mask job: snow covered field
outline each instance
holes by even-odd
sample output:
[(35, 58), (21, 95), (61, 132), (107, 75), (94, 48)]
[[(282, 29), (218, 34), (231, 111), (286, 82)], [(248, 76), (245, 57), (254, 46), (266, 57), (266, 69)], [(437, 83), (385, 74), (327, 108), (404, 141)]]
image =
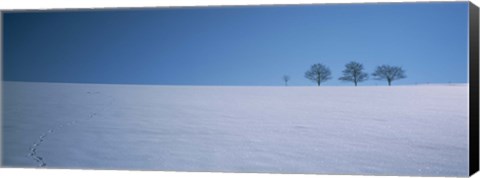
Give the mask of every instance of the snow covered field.
[(468, 176), (468, 86), (464, 85), (337, 87), (243, 87), (118, 85), (3, 82), (3, 114), (2, 132), (3, 166), (10, 167), (82, 168), (93, 169), (131, 169), (177, 171), (252, 172), (342, 174), (408, 175), (443, 176)]

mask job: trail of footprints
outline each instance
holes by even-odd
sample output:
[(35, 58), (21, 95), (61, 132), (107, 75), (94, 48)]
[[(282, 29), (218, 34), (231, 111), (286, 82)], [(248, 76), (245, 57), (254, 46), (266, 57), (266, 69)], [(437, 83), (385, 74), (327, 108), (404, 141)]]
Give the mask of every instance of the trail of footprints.
[[(74, 125), (81, 121), (85, 120), (89, 120), (92, 119), (100, 113), (107, 109), (107, 107), (111, 105), (113, 103), (113, 99), (110, 99), (110, 101), (108, 105), (106, 105), (100, 110), (96, 112), (91, 113), (86, 119), (79, 119), (63, 123), (60, 124), (48, 130), (44, 133), (31, 145), (29, 155), (38, 165), (38, 167), (44, 167), (47, 165), (43, 157), (39, 155), (38, 154), (37, 152), (38, 148), (45, 140), (50, 134), (53, 134), (58, 130), (68, 126)], [(87, 94), (100, 94), (100, 92), (87, 92)]]

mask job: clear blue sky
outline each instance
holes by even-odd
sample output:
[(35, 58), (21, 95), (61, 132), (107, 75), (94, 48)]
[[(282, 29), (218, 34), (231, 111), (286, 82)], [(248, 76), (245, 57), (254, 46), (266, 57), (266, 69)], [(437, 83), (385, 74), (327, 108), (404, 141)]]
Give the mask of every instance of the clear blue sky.
[[(394, 85), (421, 83), (466, 83), (468, 74), (468, 2), (445, 3), (362, 4), (324, 5), (210, 7), (80, 11), (48, 12), (10, 12), (3, 14), (4, 30), (3, 55), (4, 81), (19, 81), (86, 83), (152, 84), (169, 85), (249, 85), (262, 86), (283, 85), (282, 77), (285, 73), (291, 77), (290, 85), (316, 85), (304, 77), (305, 72), (313, 63), (321, 63), (331, 68), (333, 78), (324, 85), (353, 85), (338, 80), (345, 63), (352, 61), (362, 62), (370, 75), (377, 65), (385, 64), (401, 66), (405, 69), (408, 78), (393, 82)], [(386, 85), (384, 81), (369, 80), (359, 85)]]

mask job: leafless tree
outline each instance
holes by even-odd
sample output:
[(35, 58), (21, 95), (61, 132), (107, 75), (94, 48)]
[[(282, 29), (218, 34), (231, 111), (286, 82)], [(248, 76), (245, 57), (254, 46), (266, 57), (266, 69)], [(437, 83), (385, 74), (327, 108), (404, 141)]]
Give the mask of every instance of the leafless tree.
[(290, 76), (286, 75), (285, 74), (282, 78), (285, 83), (285, 86), (288, 86), (288, 81), (290, 80)]
[(322, 64), (313, 64), (310, 69), (305, 73), (305, 77), (310, 80), (317, 83), (318, 86), (320, 86), (322, 82), (324, 82), (330, 79), (331, 79), (331, 73), (330, 69)]
[(364, 69), (362, 64), (355, 62), (351, 61), (353, 62), (348, 63), (345, 65), (346, 69), (341, 72), (343, 72), (343, 76), (338, 79), (344, 81), (349, 81), (353, 82), (356, 87), (359, 81), (360, 82), (364, 81), (368, 79), (368, 74), (362, 71)]
[(372, 75), (372, 76), (376, 77), (373, 79), (380, 80), (385, 80), (387, 81), (389, 86), (390, 86), (392, 81), (398, 80), (401, 79), (406, 78), (405, 72), (401, 67), (385, 65), (381, 65), (383, 66), (378, 66), (375, 71)]

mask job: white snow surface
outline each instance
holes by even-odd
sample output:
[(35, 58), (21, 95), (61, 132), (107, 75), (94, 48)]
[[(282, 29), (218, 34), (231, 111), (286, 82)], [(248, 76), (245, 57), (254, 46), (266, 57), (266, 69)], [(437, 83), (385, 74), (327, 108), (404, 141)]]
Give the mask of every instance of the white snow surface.
[(438, 176), (468, 176), (468, 85), (329, 87), (246, 87), (224, 86), (172, 86), (93, 84), (40, 83), (27, 82), (3, 82), (2, 163), (4, 167), (27, 167), (146, 170), (181, 171), (335, 174)]

